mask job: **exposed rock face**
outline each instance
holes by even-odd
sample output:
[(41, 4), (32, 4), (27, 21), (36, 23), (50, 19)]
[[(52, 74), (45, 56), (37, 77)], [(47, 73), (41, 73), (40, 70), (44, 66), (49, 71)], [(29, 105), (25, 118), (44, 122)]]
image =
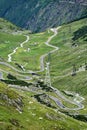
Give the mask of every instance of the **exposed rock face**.
[(86, 0), (52, 0), (18, 0), (14, 1), (10, 0), (0, 0), (0, 17), (3, 17), (9, 20), (19, 26), (30, 29), (31, 30), (36, 32), (45, 30), (47, 28), (57, 26), (61, 24), (69, 22), (83, 17), (87, 17), (87, 4)]
[(22, 99), (22, 97), (19, 97), (15, 99), (9, 98), (8, 95), (4, 94), (5, 93), (0, 93), (0, 99), (5, 103), (1, 103), (2, 105), (6, 105), (10, 106), (8, 105), (15, 107), (17, 110), (22, 111), (23, 104)]

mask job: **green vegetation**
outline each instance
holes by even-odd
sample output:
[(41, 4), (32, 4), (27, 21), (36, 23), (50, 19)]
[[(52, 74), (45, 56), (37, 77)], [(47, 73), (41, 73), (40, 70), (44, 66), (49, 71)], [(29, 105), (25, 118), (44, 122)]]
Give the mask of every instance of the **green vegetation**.
[[(85, 101), (82, 103), (86, 106), (85, 107), (84, 109), (79, 111), (79, 114), (81, 114), (85, 115), (87, 110), (87, 102), (86, 104), (87, 98), (87, 93), (86, 95), (87, 87), (87, 83), (86, 79), (87, 79), (86, 65), (87, 59), (86, 55), (87, 51), (87, 40), (86, 42), (87, 36), (87, 30), (86, 23), (87, 19), (83, 19), (81, 20), (67, 24), (63, 26), (59, 29), (59, 32), (57, 36), (53, 39), (52, 38), (51, 44), (55, 45), (53, 46), (58, 46), (59, 48), (58, 52), (51, 54), (50, 63), (50, 72), (51, 76), (52, 86), (57, 88), (61, 91), (63, 91), (65, 90), (78, 93), (84, 97), (85, 97)], [(72, 75), (73, 71), (74, 68), (75, 72), (75, 75)], [(67, 103), (66, 102), (62, 102), (66, 105), (64, 106), (67, 106)], [(85, 120), (85, 118), (84, 116), (82, 120)], [(67, 96), (67, 98), (70, 98), (70, 96)], [(72, 115), (73, 115), (74, 118), (74, 112)], [(68, 107), (70, 106), (68, 103)], [(73, 113), (71, 111), (69, 112)], [(79, 116), (78, 114), (78, 116), (77, 119)], [(73, 97), (72, 98), (73, 100)]]
[[(11, 106), (4, 106), (0, 105), (0, 125), (1, 123), (0, 128), (2, 130), (6, 129), (10, 130), (14, 129), (19, 130), (27, 130), (27, 129), (31, 130), (35, 130), (37, 128), (39, 130), (43, 129), (44, 128), (46, 130), (52, 129), (51, 130), (57, 129), (55, 130), (69, 130), (71, 129), (78, 130), (76, 129), (83, 130), (81, 129), (86, 130), (87, 124), (79, 121), (79, 122), (75, 120), (70, 117), (66, 116), (61, 113), (56, 113), (54, 110), (39, 103), (32, 97), (31, 96), (35, 95), (31, 92), (25, 92), (16, 90), (18, 91), (8, 88), (10, 89), (8, 90), (13, 92), (12, 95), (19, 95), (23, 97), (23, 101), (24, 105), (23, 108), (23, 112), (21, 113), (19, 112)], [(2, 91), (7, 91), (7, 87), (4, 83), (3, 85), (0, 81), (0, 93), (2, 88), (3, 90)]]
[(0, 32), (6, 32), (10, 33), (19, 31), (20, 30), (22, 29), (20, 28), (19, 28), (6, 20), (5, 20), (1, 18), (0, 19)]
[[(86, 53), (87, 51), (86, 37), (84, 37), (80, 32), (77, 39), (79, 40), (73, 41), (73, 36), (77, 36), (74, 34), (77, 34), (79, 32), (84, 29), (85, 30), (83, 32), (86, 32), (83, 34), (87, 34), (86, 27), (85, 29), (83, 28), (87, 26), (86, 25), (86, 21), (87, 19), (83, 19), (83, 20), (78, 21), (65, 25), (59, 30), (59, 34), (50, 42), (54, 44), (52, 45), (58, 46), (60, 49), (56, 53), (51, 55), (51, 57), (52, 57), (50, 62), (51, 77), (53, 86), (54, 86), (61, 90), (67, 90), (74, 91), (81, 94), (82, 95), (86, 96), (86, 85), (87, 87), (86, 81), (87, 77), (85, 69), (85, 64), (87, 61)], [(81, 71), (76, 73), (76, 76), (71, 76), (73, 69), (73, 65), (75, 65), (76, 69), (76, 71)], [(74, 46), (73, 43), (74, 41), (76, 45), (77, 43), (77, 46)], [(83, 70), (82, 67), (82, 66), (84, 66)], [(71, 32), (70, 30), (71, 27)]]
[[(26, 0), (27, 1), (23, 0), (19, 1), (20, 0), (0, 0), (0, 9), (1, 9), (0, 13), (0, 17), (2, 17), (14, 23), (18, 26), (20, 26), (24, 28), (26, 28), (35, 32), (42, 31), (48, 28), (57, 26), (64, 23), (70, 22), (76, 20), (80, 18), (87, 17), (87, 7), (86, 0), (82, 0), (81, 4), (80, 5), (80, 1), (71, 0), (65, 1), (67, 0), (34, 0), (30, 1)], [(75, 3), (72, 3), (73, 2)]]
[[(44, 84), (41, 78), (45, 79), (44, 78), (45, 71), (39, 73), (31, 72), (31, 75), (27, 70), (40, 70), (40, 57), (44, 54), (48, 53), (54, 48), (49, 47), (44, 44), (53, 33), (50, 30), (45, 32), (35, 34), (31, 34), (27, 33), (31, 39), (26, 43), (25, 43), (23, 47), (19, 47), (17, 51), (12, 57), (12, 62), (8, 64), (10, 64), (18, 70), (17, 72), (9, 66), (4, 65), (0, 63), (0, 71), (3, 72), (5, 80), (0, 80), (0, 129), (3, 130), (14, 130), (12, 129), (19, 130), (57, 130), (87, 130), (87, 125), (86, 121), (87, 121), (86, 115), (87, 111), (87, 96), (86, 92), (87, 88), (87, 76), (86, 72), (87, 64), (86, 65), (87, 60), (86, 53), (87, 53), (86, 46), (87, 48), (86, 41), (86, 33), (87, 35), (86, 23), (87, 19), (83, 19), (69, 24), (64, 25), (58, 30), (58, 34), (50, 43), (54, 45), (59, 47), (59, 50), (52, 54), (50, 54), (50, 59), (47, 55), (45, 62), (49, 59), (50, 61), (50, 72), (52, 84), (53, 87), (58, 88), (63, 96), (72, 101), (76, 98), (73, 96), (72, 92), (81, 94), (85, 99), (82, 103), (85, 107), (84, 109), (77, 111), (66, 110), (62, 109), (62, 111), (53, 100), (49, 98), (50, 95), (56, 97), (64, 105), (69, 108), (76, 108), (77, 105), (68, 102), (63, 99), (54, 92), (51, 88)], [(3, 62), (5, 61), (7, 64), (7, 55), (13, 51), (16, 47), (20, 46), (20, 42), (22, 42), (26, 40), (24, 35), (26, 31), (21, 32), (21, 35), (12, 33), (14, 34), (7, 33), (1, 29), (0, 36), (0, 61)], [(19, 79), (19, 77), (24, 78), (21, 76), (29, 76), (32, 75), (32, 83)], [(17, 87), (16, 89), (12, 89), (11, 84)], [(72, 76), (73, 68), (76, 74)], [(24, 91), (19, 88), (21, 86), (25, 88)], [(64, 91), (68, 90), (71, 94), (68, 94)], [(21, 68), (23, 64), (25, 71)], [(30, 89), (30, 92), (25, 90)], [(84, 66), (84, 72), (82, 67), (82, 66)], [(28, 89), (27, 86), (31, 86)], [(16, 32), (14, 30), (11, 32)], [(7, 86), (8, 83), (10, 86)], [(10, 42), (5, 41), (11, 41)], [(27, 49), (30, 48), (30, 50)]]
[(53, 49), (51, 47), (47, 47), (47, 45), (45, 45), (45, 43), (51, 35), (53, 35), (53, 34), (50, 30), (50, 32), (49, 34), (47, 30), (46, 32), (44, 32), (37, 34), (31, 34), (29, 35), (30, 39), (29, 42), (27, 42), (24, 46), (24, 48), (19, 48), (16, 54), (14, 55), (13, 56), (13, 61), (15, 61), (17, 63), (24, 65), (26, 70), (39, 70), (40, 68), (40, 56), (44, 54), (45, 54), (51, 50)]
[[(11, 30), (10, 28), (12, 34), (8, 33), (5, 32), (5, 29), (7, 26), (7, 32), (9, 32), (10, 25), (9, 27), (8, 25), (12, 24), (8, 22), (3, 20), (4, 19), (1, 19), (0, 24), (1, 26), (2, 24), (2, 20), (3, 22), (4, 26), (0, 33), (0, 57), (2, 60), (2, 62), (4, 58), (4, 61), (8, 61), (8, 54), (12, 53), (15, 48), (18, 47), (18, 49), (16, 53), (12, 57), (12, 62), (11, 64), (15, 67), (21, 70), (21, 65), (25, 66), (24, 68), (27, 70), (31, 69), (35, 70), (39, 70), (40, 68), (40, 56), (50, 51), (51, 50), (53, 49), (51, 48), (46, 46), (45, 43), (52, 34), (53, 36), (53, 34), (50, 30), (48, 34), (48, 31), (37, 34), (31, 34), (29, 35), (30, 39), (24, 46), (23, 48), (21, 47), (20, 46), (21, 43), (27, 39), (25, 38), (27, 37), (23, 36), (24, 32), (26, 33), (26, 31), (22, 31), (21, 30), (21, 35), (19, 35), (20, 32), (17, 32), (16, 34), (15, 30)], [(8, 68), (9, 71), (12, 68)], [(27, 34), (28, 36), (28, 31)], [(4, 31), (2, 31), (3, 29)], [(33, 63), (33, 67), (32, 65)], [(20, 65), (20, 69), (19, 67)], [(14, 28), (14, 25), (13, 26)]]
[[(74, 33), (74, 38), (73, 36), (72, 40), (75, 40), (73, 41), (77, 40), (81, 38), (84, 39), (87, 35), (87, 26), (84, 26), (75, 32)], [(87, 39), (86, 40), (87, 42)]]
[[(2, 32), (0, 32), (0, 57), (3, 58), (7, 60), (8, 57), (7, 57), (9, 53), (11, 53), (13, 50), (14, 49), (18, 46), (20, 46), (20, 43), (24, 41), (26, 38), (25, 36), (19, 35), (14, 35)], [(8, 48), (8, 49), (7, 50), (7, 48)], [(5, 50), (7, 51), (4, 51)]]
[[(1, 95), (1, 94), (6, 95), (11, 99), (15, 99), (18, 98), (19, 95), (14, 91), (11, 89), (10, 90), (8, 86), (7, 88), (7, 85), (1, 82), (0, 83), (0, 97)], [(0, 100), (1, 100), (1, 99), (0, 98)]]
[(5, 84), (17, 85), (24, 86), (28, 86), (28, 88), (31, 84), (32, 86), (32, 83), (28, 83), (24, 81), (20, 80), (3, 80), (1, 81), (7, 83)]

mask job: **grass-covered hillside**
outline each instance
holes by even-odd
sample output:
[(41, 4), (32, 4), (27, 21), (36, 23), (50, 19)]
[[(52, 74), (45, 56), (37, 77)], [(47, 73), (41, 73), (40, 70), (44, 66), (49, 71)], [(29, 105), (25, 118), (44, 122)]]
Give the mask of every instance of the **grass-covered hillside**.
[(53, 109), (48, 107), (44, 105), (39, 103), (34, 97), (34, 93), (33, 92), (29, 92), (18, 90), (12, 89), (7, 86), (7, 85), (0, 82), (0, 125), (0, 130), (14, 130), (12, 129), (19, 130), (36, 130), (37, 127), (37, 130), (57, 130), (69, 130), (71, 129), (78, 130), (76, 129), (83, 130), (81, 129), (86, 130), (87, 126), (87, 124), (83, 122), (79, 121), (76, 120), (63, 114), (59, 112), (54, 111)]
[[(3, 25), (0, 31), (0, 130), (59, 130), (87, 130), (87, 115), (86, 117), (87, 109), (87, 97), (86, 92), (87, 88), (87, 74), (86, 76), (87, 66), (86, 64), (87, 60), (86, 56), (87, 40), (87, 19), (84, 19), (64, 25), (58, 29), (58, 35), (55, 30), (54, 33), (51, 28), (46, 31), (41, 33), (32, 34), (28, 31), (24, 30), (25, 31), (19, 30), (15, 26), (8, 22), (1, 19), (0, 26)], [(46, 85), (43, 81), (45, 78), (45, 74), (47, 69), (44, 65), (45, 70), (39, 71), (43, 65), (42, 59), (44, 60), (44, 64), (49, 61), (51, 66), (49, 66), (50, 72), (51, 81), (53, 88)], [(50, 44), (60, 48), (52, 54), (53, 47), (48, 44)], [(10, 28), (10, 24), (15, 28)], [(41, 58), (42, 55), (45, 58)], [(58, 91), (55, 89), (57, 87)]]
[[(59, 32), (58, 35), (50, 42), (54, 45), (59, 47), (59, 49), (56, 53), (51, 55), (51, 59), (50, 67), (52, 79), (52, 82), (54, 86), (61, 90), (66, 89), (66, 90), (70, 90), (78, 92), (83, 95), (86, 96), (87, 85), (86, 81), (87, 77), (87, 59), (86, 55), (87, 51), (87, 19), (82, 19), (84, 20), (81, 20), (62, 26), (60, 30), (59, 28)], [(74, 76), (72, 76), (72, 74), (75, 69), (76, 71), (76, 75)]]
[[(0, 35), (0, 61), (9, 63), (15, 67), (15, 68), (23, 71), (23, 68), (20, 66), (23, 66), (26, 71), (33, 70), (40, 70), (40, 56), (41, 56), (47, 53), (53, 49), (51, 47), (47, 47), (47, 45), (45, 45), (45, 43), (48, 39), (50, 37), (53, 35), (53, 32), (49, 30), (49, 31), (44, 32), (36, 34), (29, 34), (29, 31), (23, 31), (18, 28), (9, 22), (2, 19), (0, 19), (0, 24), (1, 28)], [(4, 70), (9, 71), (9, 72), (12, 71), (14, 72), (14, 68), (13, 70), (12, 67), (10, 67), (4, 64), (5, 65), (0, 64), (0, 67), (3, 69), (4, 66)], [(9, 61), (9, 55), (11, 55), (11, 61)]]
[(16, 35), (21, 33), (21, 30), (17, 27), (9, 22), (3, 19), (0, 19), (0, 57), (2, 58), (6, 58), (9, 53), (14, 49), (12, 48), (16, 48), (15, 47), (20, 45), (20, 42), (22, 42), (26, 39), (25, 36), (21, 35)]
[(80, 18), (87, 17), (87, 1), (85, 0), (79, 1), (81, 0), (75, 1), (77, 0), (54, 0), (34, 0), (16, 0), (17, 1), (11, 0), (0, 0), (0, 17), (2, 17), (8, 20), (9, 20), (14, 23), (18, 26), (29, 29), (35, 32), (45, 30), (47, 28), (48, 28), (60, 25), (61, 24), (69, 22)]
[(78, 112), (81, 114), (82, 114), (86, 115), (87, 109), (87, 93), (86, 95), (87, 89), (87, 59), (86, 55), (87, 51), (87, 19), (85, 19), (71, 23), (67, 25), (65, 25), (59, 30), (59, 34), (50, 42), (54, 45), (59, 47), (59, 49), (57, 53), (51, 55), (50, 64), (50, 69), (52, 85), (62, 91), (65, 91), (76, 92), (83, 96), (85, 99), (83, 103), (85, 107), (84, 108), (84, 109)]

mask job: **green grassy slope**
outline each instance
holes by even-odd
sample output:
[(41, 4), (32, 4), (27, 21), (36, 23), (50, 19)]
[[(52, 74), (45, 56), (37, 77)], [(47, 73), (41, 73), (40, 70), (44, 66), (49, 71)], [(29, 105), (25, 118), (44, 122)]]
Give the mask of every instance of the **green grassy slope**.
[[(20, 130), (36, 130), (37, 127), (37, 130), (43, 130), (41, 129), (48, 130), (69, 130), (71, 129), (78, 130), (76, 129), (83, 130), (81, 129), (86, 130), (87, 126), (87, 124), (84, 123), (79, 121), (79, 122), (69, 117), (64, 115), (64, 114), (58, 112), (57, 114), (53, 109), (47, 107), (44, 105), (42, 105), (39, 103), (32, 97), (30, 96), (33, 96), (33, 93), (29, 92), (18, 91), (18, 89), (16, 93), (16, 90), (12, 89), (9, 88), (9, 92), (12, 92), (13, 95), (17, 97), (16, 95), (21, 96), (23, 101), (23, 105), (22, 112), (17, 111), (15, 107), (5, 104), (4, 106), (3, 102), (1, 106), (0, 104), (0, 128), (2, 130), (13, 130), (11, 129)], [(0, 95), (8, 90), (8, 87), (0, 82)], [(0, 102), (1, 104), (1, 96), (0, 98)], [(9, 94), (11, 95), (11, 93)], [(11, 98), (11, 96), (9, 97)]]
[(5, 20), (0, 18), (0, 57), (3, 58), (7, 59), (7, 55), (12, 52), (15, 47), (16, 49), (16, 46), (19, 46), (19, 43), (24, 41), (26, 38), (23, 36), (15, 34), (18, 32), (16, 31), (21, 31), (20, 28), (17, 27), (9, 22)]
[[(50, 30), (48, 33), (48, 31), (37, 34), (29, 34), (28, 35), (29, 31), (22, 31), (18, 30), (19, 28), (17, 30), (17, 27), (13, 25), (7, 21), (6, 21), (2, 19), (0, 21), (0, 26), (2, 26), (0, 33), (0, 55), (2, 62), (4, 58), (4, 61), (8, 62), (8, 54), (12, 53), (15, 48), (18, 47), (18, 48), (17, 52), (13, 55), (12, 56), (12, 60), (11, 64), (16, 67), (18, 67), (14, 64), (16, 63), (20, 65), (26, 66), (25, 67), (26, 70), (32, 69), (35, 70), (39, 70), (40, 68), (40, 56), (50, 51), (51, 50), (53, 49), (48, 47), (45, 44), (45, 43), (48, 39), (49, 37), (53, 35), (53, 34)], [(26, 35), (29, 36), (29, 41), (25, 44), (23, 48), (19, 46), (21, 45), (20, 44), (26, 40), (26, 36), (25, 38), (24, 34), (28, 34)], [(2, 69), (2, 65), (0, 65), (1, 67)], [(10, 70), (10, 68), (7, 69)], [(29, 51), (27, 50), (30, 49)], [(10, 27), (11, 25), (11, 29)]]
[[(0, 61), (4, 62), (8, 62), (8, 54), (12, 53), (13, 51), (16, 47), (20, 47), (20, 44), (26, 40), (26, 37), (23, 35), (27, 33), (28, 35), (29, 31), (23, 31), (21, 30), (23, 29), (19, 28), (11, 23), (5, 20), (0, 18)], [(0, 69), (4, 69), (5, 70), (9, 72), (7, 73), (13, 72), (14, 75), (15, 71), (12, 69), (6, 66), (4, 66), (0, 65)]]
[[(11, 64), (12, 64), (16, 67), (18, 67), (14, 64), (16, 63), (20, 65), (26, 66), (25, 67), (26, 70), (32, 69), (35, 70), (39, 70), (40, 68), (40, 56), (50, 51), (51, 50), (53, 49), (48, 47), (45, 44), (45, 43), (48, 39), (49, 37), (53, 35), (54, 34), (50, 31), (48, 31), (36, 34), (29, 34), (28, 35), (29, 31), (25, 31), (17, 30), (20, 28), (18, 28), (7, 21), (6, 21), (2, 19), (0, 19), (0, 26), (2, 26), (0, 33), (0, 55), (1, 59), (5, 59), (3, 60), (8, 61), (8, 54), (12, 53), (15, 48), (18, 47), (18, 48), (17, 52), (13, 55), (12, 56), (12, 60)], [(21, 47), (20, 46), (21, 43), (26, 40), (26, 36), (25, 38), (24, 34), (28, 34), (26, 35), (29, 36), (29, 41), (25, 44), (23, 48)], [(28, 50), (29, 48), (29, 52)]]
[[(60, 108), (58, 106), (58, 110), (55, 109), (39, 103), (34, 97), (35, 93), (34, 89), (39, 93), (45, 93), (49, 95), (52, 95), (58, 98), (62, 103), (68, 107), (76, 107), (57, 96), (55, 93), (51, 92), (47, 92), (44, 90), (39, 90), (34, 87), (33, 85), (28, 87), (34, 88), (32, 89), (32, 92), (27, 91), (23, 91), (19, 89), (12, 89), (8, 86), (0, 81), (0, 130), (37, 130), (71, 130), (87, 130), (87, 123), (85, 122), (80, 121), (76, 120), (75, 119), (60, 112)], [(85, 99), (83, 103), (85, 107), (85, 108), (79, 111), (69, 111), (72, 113), (86, 114), (87, 112), (87, 103), (86, 88), (87, 84), (86, 80), (87, 78), (86, 74), (87, 72), (86, 71), (82, 71), (78, 73), (74, 76), (71, 76), (71, 73), (73, 68), (73, 64), (75, 64), (77, 70), (78, 68), (79, 70), (79, 66), (84, 64), (87, 60), (86, 55), (86, 29), (87, 28), (83, 29), (86, 24), (87, 19), (85, 19), (65, 25), (59, 29), (58, 35), (51, 41), (51, 45), (52, 44), (59, 47), (59, 50), (53, 54), (50, 55), (50, 69), (51, 75), (52, 85), (62, 91), (65, 90), (69, 90), (75, 92), (76, 92), (83, 96)], [(24, 49), (22, 48), (18, 48), (20, 49), (16, 52), (18, 53), (13, 56), (13, 61), (12, 65), (15, 66), (14, 61), (15, 61), (21, 64), (25, 64), (28, 63), (25, 68), (27, 69), (31, 69), (35, 70), (39, 69), (39, 57), (43, 54), (52, 50), (52, 48), (48, 48), (44, 43), (47, 41), (48, 37), (52, 36), (54, 34), (51, 32), (47, 31), (37, 34), (26, 34), (30, 36), (30, 41), (24, 45)], [(23, 35), (25, 31), (21, 33), (21, 35), (17, 34), (15, 35), (6, 33), (1, 31), (0, 33), (1, 37), (0, 38), (0, 42), (3, 44), (0, 44), (1, 48), (11, 46), (11, 44), (4, 42), (9, 40), (14, 45), (11, 47), (16, 47), (19, 43), (25, 40), (25, 38)], [(21, 74), (12, 70), (12, 69), (3, 65), (0, 65), (0, 69), (2, 69), (6, 71), (13, 72), (13, 75), (17, 74)], [(0, 52), (0, 56), (5, 59), (5, 62), (7, 62), (6, 55), (9, 53), (10, 49), (8, 51), (8, 48), (6, 52), (4, 51)], [(20, 109), (17, 105), (21, 106), (18, 102), (20, 98), (22, 104)], [(14, 100), (18, 101), (16, 106), (13, 105), (12, 101), (16, 101)], [(71, 97), (67, 95), (64, 95), (69, 99), (74, 99), (74, 97)], [(27, 51), (23, 51), (28, 49), (29, 48), (31, 49), (28, 55)], [(53, 101), (50, 102), (57, 107)], [(78, 33), (83, 31), (84, 30), (84, 35), (82, 33)], [(78, 46), (74, 47), (75, 43), (77, 45), (78, 43)], [(47, 57), (46, 61), (49, 58)], [(70, 74), (70, 75), (67, 76), (67, 74)], [(64, 76), (65, 77), (60, 77), (60, 76)], [(46, 98), (44, 97), (43, 101)], [(3, 61), (3, 59), (0, 60)], [(29, 56), (29, 61), (28, 59)], [(35, 57), (36, 59), (33, 58)], [(23, 76), (24, 74), (22, 73)], [(44, 73), (39, 73), (42, 74)]]
[[(82, 67), (80, 66), (86, 66), (87, 59), (86, 55), (87, 51), (87, 23), (87, 19), (83, 19), (83, 20), (78, 21), (65, 25), (59, 30), (59, 34), (51, 41), (52, 44), (59, 47), (60, 49), (56, 53), (51, 55), (51, 61), (50, 68), (52, 79), (53, 86), (57, 87), (58, 89), (62, 90), (66, 89), (67, 90), (75, 91), (85, 96), (86, 96), (87, 85), (86, 81), (87, 77), (86, 71), (82, 71)], [(75, 65), (77, 71), (81, 70), (80, 71), (80, 72), (75, 75), (77, 76), (71, 76), (71, 74), (73, 70), (73, 65)]]
[[(1, 58), (3, 58), (7, 59), (7, 55), (12, 52), (14, 48), (17, 48), (15, 47), (20, 45), (20, 42), (24, 41), (26, 38), (23, 36), (14, 35), (1, 32), (0, 33), (0, 54)], [(8, 49), (7, 50), (7, 48), (8, 48)], [(8, 51), (5, 51), (6, 50)], [(3, 52), (4, 52), (4, 53), (3, 54)]]
[[(18, 63), (21, 64), (26, 65), (25, 68), (27, 70), (33, 70), (31, 69), (36, 70), (40, 70), (40, 59), (41, 55), (48, 53), (51, 49), (52, 51), (52, 48), (51, 47), (47, 47), (45, 44), (45, 43), (51, 35), (53, 35), (53, 34), (50, 30), (50, 32), (49, 34), (47, 30), (46, 32), (44, 32), (37, 34), (31, 34), (29, 35), (30, 39), (28, 43), (24, 45), (24, 48), (22, 48), (18, 49), (17, 53), (13, 56), (13, 60)], [(28, 50), (29, 47), (29, 52)]]
[[(50, 60), (50, 72), (51, 76), (52, 86), (55, 87), (61, 91), (65, 91), (65, 90), (78, 93), (84, 97), (85, 99), (83, 103), (85, 107), (81, 110), (77, 112), (80, 114), (86, 115), (87, 111), (87, 63), (87, 56), (86, 58), (87, 50), (87, 19), (83, 19), (81, 20), (67, 24), (63, 26), (59, 29), (59, 33), (58, 34), (51, 42), (51, 44), (52, 44), (59, 47), (59, 49), (56, 53), (52, 54), (51, 53)], [(72, 76), (73, 70), (76, 69), (76, 75)], [(73, 112), (69, 111), (67, 112), (71, 113)], [(69, 96), (66, 97), (69, 98)]]
[[(50, 71), (52, 86), (59, 89), (60, 91), (64, 91), (65, 90), (78, 93), (84, 97), (85, 99), (85, 101), (83, 103), (85, 107), (84, 108), (84, 109), (79, 111), (79, 114), (83, 114), (85, 115), (87, 111), (87, 75), (87, 64), (86, 66), (87, 60), (86, 54), (87, 52), (87, 19), (83, 19), (81, 20), (67, 24), (61, 27), (58, 32), (59, 32), (57, 36), (53, 39), (51, 39), (53, 40), (49, 43), (60, 48), (59, 49), (56, 53), (50, 55)], [(73, 70), (76, 69), (76, 75), (74, 76), (72, 76)], [(69, 97), (70, 96), (66, 97), (69, 98)]]

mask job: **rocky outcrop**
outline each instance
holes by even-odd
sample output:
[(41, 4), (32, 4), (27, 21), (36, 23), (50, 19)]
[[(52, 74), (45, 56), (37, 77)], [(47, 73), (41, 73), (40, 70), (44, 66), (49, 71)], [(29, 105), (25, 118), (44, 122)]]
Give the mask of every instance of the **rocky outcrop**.
[(5, 93), (0, 93), (0, 100), (4, 101), (1, 103), (0, 104), (3, 105), (11, 106), (15, 107), (18, 111), (22, 112), (23, 103), (22, 98), (23, 97), (18, 97), (15, 99), (9, 98), (8, 95), (4, 94)]

